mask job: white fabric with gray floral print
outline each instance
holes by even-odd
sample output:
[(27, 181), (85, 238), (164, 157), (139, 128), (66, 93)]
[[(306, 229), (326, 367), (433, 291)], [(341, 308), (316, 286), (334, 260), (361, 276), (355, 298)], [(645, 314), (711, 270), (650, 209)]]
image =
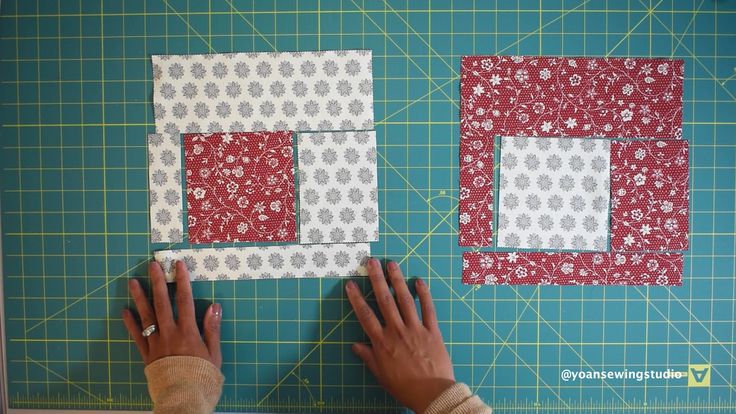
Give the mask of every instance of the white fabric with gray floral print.
[(167, 281), (173, 281), (175, 277), (175, 260), (183, 260), (190, 272), (190, 279), (194, 281), (290, 278), (356, 276), (367, 276), (365, 265), (370, 255), (370, 245), (366, 243), (356, 243), (354, 244), (307, 245), (289, 245), (258, 247), (241, 247), (171, 250), (161, 250), (154, 253), (155, 260), (162, 265)]
[(203, 132), (282, 130), (306, 131), (315, 130), (347, 130), (372, 129), (374, 120), (371, 50), (346, 50), (340, 51), (243, 53), (192, 55), (152, 55), (154, 87), (154, 113), (157, 133)]
[(376, 163), (377, 159), (375, 131), (359, 131), (355, 132), (304, 133), (298, 134), (298, 172), (300, 215), (300, 244), (318, 243), (335, 243), (377, 241), (379, 236)]
[(608, 235), (610, 171), (610, 140), (589, 138), (582, 139), (571, 138), (501, 137), (500, 190), (498, 224), (498, 247), (545, 249), (564, 249), (608, 251)]
[(170, 137), (165, 137), (160, 134), (148, 134), (149, 187), (149, 208), (151, 231), (151, 243), (178, 243), (183, 241), (183, 219), (181, 148), (180, 136), (176, 134)]

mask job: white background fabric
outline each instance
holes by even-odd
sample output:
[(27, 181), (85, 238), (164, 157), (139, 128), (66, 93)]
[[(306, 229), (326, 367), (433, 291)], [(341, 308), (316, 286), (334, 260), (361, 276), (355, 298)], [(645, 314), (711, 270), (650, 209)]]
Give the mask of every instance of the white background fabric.
[(298, 134), (298, 154), (300, 221), (300, 243), (332, 243), (378, 241), (378, 216), (377, 183), (376, 161), (377, 157), (375, 131), (360, 131), (356, 132), (304, 133)]
[(154, 86), (154, 113), (157, 133), (202, 132), (280, 130), (306, 131), (313, 130), (352, 130), (373, 128), (373, 96), (371, 50), (267, 53), (240, 53), (197, 55), (152, 55)]
[(182, 184), (181, 148), (180, 138), (178, 134), (168, 137), (158, 134), (148, 134), (149, 178), (149, 208), (151, 231), (151, 243), (178, 243), (183, 241), (183, 217)]
[(183, 260), (188, 268), (191, 280), (235, 280), (314, 277), (361, 276), (368, 274), (364, 266), (370, 254), (370, 245), (366, 243), (349, 244), (313, 245), (290, 245), (259, 247), (243, 247), (171, 250), (161, 250), (154, 253), (155, 258), (163, 267), (168, 282), (175, 279), (175, 260)]
[(498, 225), (498, 247), (593, 250), (608, 251), (608, 238), (610, 163), (610, 141), (606, 139), (575, 138), (501, 137), (500, 191)]

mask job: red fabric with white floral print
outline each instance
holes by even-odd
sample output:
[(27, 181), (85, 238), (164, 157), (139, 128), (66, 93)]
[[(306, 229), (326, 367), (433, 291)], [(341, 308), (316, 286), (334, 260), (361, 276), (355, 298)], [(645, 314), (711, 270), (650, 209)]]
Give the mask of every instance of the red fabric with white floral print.
[(683, 74), (684, 68), (683, 61), (658, 58), (653, 59), (537, 57), (509, 56), (466, 56), (462, 58), (463, 100), (463, 123), (490, 136), (494, 135), (515, 136), (548, 136), (654, 138), (681, 138)]
[(611, 147), (611, 245), (612, 251), (688, 250), (689, 217), (689, 168), (688, 155), (689, 149), (687, 141), (648, 141), (614, 141)]
[(513, 252), (505, 253), (478, 252), (464, 252), (462, 280), (465, 284), (507, 285), (643, 285), (682, 286), (683, 255), (675, 253), (599, 253), (595, 252), (571, 253)]
[(460, 246), (490, 246), (492, 241), (491, 230), (492, 224), (493, 194), (494, 144), (492, 136), (487, 138), (475, 135), (461, 124), (460, 157), (459, 243)]
[(543, 136), (676, 138), (682, 138), (682, 89), (684, 73), (683, 61), (664, 59), (582, 58), (503, 56), (463, 56), (461, 66), (461, 106), (459, 244), (465, 246), (487, 246), (491, 244), (493, 153), (493, 136)]
[(189, 241), (193, 243), (276, 241), (295, 241), (296, 233), (292, 132), (288, 131), (270, 132), (185, 134), (184, 138)]

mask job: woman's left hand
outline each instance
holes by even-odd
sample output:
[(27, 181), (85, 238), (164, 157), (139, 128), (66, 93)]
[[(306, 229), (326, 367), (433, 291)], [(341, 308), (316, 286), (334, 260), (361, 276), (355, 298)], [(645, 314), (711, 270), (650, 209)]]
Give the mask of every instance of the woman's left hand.
[[(149, 264), (148, 269), (153, 292), (153, 304), (150, 303), (139, 282), (135, 279), (130, 279), (129, 284), (130, 293), (135, 302), (140, 319), (140, 324), (130, 309), (124, 309), (122, 315), (125, 326), (133, 339), (146, 365), (158, 359), (170, 356), (193, 356), (208, 360), (219, 369), (222, 362), (220, 346), (220, 329), (222, 309), (219, 304), (209, 305), (204, 318), (204, 338), (200, 335), (196, 322), (194, 304), (188, 270), (182, 261), (176, 261), (176, 298), (178, 317), (174, 320), (163, 269), (154, 261)], [(154, 324), (157, 329), (149, 336), (144, 338), (142, 330)]]

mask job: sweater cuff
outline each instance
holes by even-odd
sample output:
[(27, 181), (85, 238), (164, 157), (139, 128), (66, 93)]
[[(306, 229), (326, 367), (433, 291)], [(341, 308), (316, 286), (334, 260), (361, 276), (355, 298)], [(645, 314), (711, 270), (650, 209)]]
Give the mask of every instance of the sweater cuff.
[(220, 398), (224, 381), (224, 377), (218, 368), (208, 361), (202, 358), (189, 356), (169, 356), (157, 360), (146, 366), (144, 371), (147, 379), (149, 392), (154, 404), (154, 413), (178, 412), (212, 412)]
[(458, 382), (454, 384), (440, 394), (425, 410), (424, 414), (461, 414), (492, 413), (491, 408), (483, 403), (481, 399), (473, 394), (467, 385)]

